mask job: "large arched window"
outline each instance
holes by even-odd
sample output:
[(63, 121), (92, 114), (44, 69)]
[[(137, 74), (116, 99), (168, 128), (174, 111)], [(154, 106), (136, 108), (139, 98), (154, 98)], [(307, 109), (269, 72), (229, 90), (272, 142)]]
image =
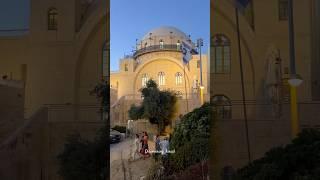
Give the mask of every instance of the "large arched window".
[(182, 85), (183, 81), (182, 80), (182, 73), (178, 72), (175, 74), (175, 81), (176, 85)]
[(108, 61), (109, 57), (108, 57), (109, 55), (107, 45), (106, 43), (103, 44), (102, 59), (102, 74), (103, 78), (107, 78), (108, 75), (109, 77), (109, 65)]
[(214, 62), (213, 65), (214, 66), (213, 71), (214, 73), (227, 74), (231, 72), (231, 55), (230, 41), (225, 35), (219, 34), (217, 35), (215, 35), (212, 39), (212, 53)]
[(142, 77), (142, 87), (145, 87), (149, 79), (147, 74), (143, 74)]
[(50, 8), (48, 11), (48, 30), (57, 30), (58, 28), (58, 12), (56, 8)]
[(211, 102), (214, 106), (216, 111), (217, 118), (220, 119), (231, 119), (232, 115), (232, 113), (231, 102), (229, 98), (223, 95), (216, 95), (211, 98)]
[(159, 82), (159, 86), (165, 85), (165, 73), (163, 72), (159, 72), (158, 75)]

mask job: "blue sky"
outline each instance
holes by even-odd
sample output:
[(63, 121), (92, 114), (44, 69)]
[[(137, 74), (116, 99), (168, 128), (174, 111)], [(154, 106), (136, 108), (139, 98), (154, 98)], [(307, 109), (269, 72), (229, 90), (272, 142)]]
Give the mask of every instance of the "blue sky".
[[(111, 38), (110, 46), (111, 52), (111, 70), (113, 71), (118, 69), (118, 61), (126, 54), (130, 54), (135, 44), (135, 39), (139, 39), (150, 30), (162, 26), (173, 26), (185, 32), (187, 35), (190, 34), (192, 39), (195, 40), (200, 37), (204, 39), (204, 52), (206, 52), (209, 40), (210, 6), (209, 0), (111, 0), (111, 18)], [(29, 24), (30, 4), (29, 0), (1, 0), (0, 9), (0, 30), (17, 29), (29, 29)], [(0, 35), (7, 35), (7, 34), (0, 31)]]
[(28, 29), (29, 27), (29, 17), (30, 5), (29, 0), (1, 0), (0, 7), (0, 30), (24, 29)]
[(110, 43), (111, 63), (110, 61), (111, 71), (118, 70), (118, 63), (120, 58), (131, 53), (135, 44), (135, 39), (141, 39), (148, 31), (161, 26), (172, 26), (176, 27), (184, 32), (188, 35), (190, 34), (192, 39), (194, 41), (198, 38), (204, 38), (204, 52), (207, 52), (210, 34), (210, 0), (111, 0), (111, 7), (110, 11), (111, 17), (110, 25), (111, 31)]

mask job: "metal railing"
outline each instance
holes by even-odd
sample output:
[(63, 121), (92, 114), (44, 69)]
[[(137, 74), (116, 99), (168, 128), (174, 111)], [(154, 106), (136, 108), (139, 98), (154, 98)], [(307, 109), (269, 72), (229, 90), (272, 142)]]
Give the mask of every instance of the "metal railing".
[(134, 54), (133, 55), (134, 59), (135, 58), (146, 53), (160, 51), (173, 51), (180, 52), (182, 51), (181, 46), (182, 45), (172, 44), (165, 44), (161, 45), (155, 45), (149, 46), (136, 50)]

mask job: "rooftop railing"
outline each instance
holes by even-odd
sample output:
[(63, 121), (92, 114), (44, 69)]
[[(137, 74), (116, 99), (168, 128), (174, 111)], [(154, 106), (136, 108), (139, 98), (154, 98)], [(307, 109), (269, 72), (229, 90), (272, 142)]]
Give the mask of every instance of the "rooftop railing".
[(134, 54), (133, 55), (134, 59), (135, 58), (144, 54), (152, 52), (163, 51), (169, 51), (182, 52), (181, 45), (173, 44), (164, 44), (162, 45), (155, 45), (149, 46), (136, 50)]

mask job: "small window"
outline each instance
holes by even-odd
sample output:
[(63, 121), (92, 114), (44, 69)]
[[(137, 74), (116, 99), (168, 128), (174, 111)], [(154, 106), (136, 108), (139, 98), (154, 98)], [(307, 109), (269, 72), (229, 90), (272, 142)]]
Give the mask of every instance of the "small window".
[(197, 68), (200, 68), (201, 63), (200, 60), (197, 60)]
[(159, 86), (161, 86), (165, 85), (165, 73), (163, 72), (159, 72), (158, 74), (159, 82)]
[(160, 43), (160, 49), (163, 49), (164, 47), (164, 43), (162, 39), (161, 39), (159, 43)]
[(142, 77), (142, 87), (145, 87), (149, 79), (147, 74), (143, 74)]
[(50, 10), (49, 8), (48, 15), (48, 30), (57, 30), (58, 28), (58, 12), (56, 8), (51, 8)]
[(176, 85), (182, 85), (182, 73), (178, 72), (175, 74), (175, 79)]
[(128, 64), (125, 64), (124, 69), (126, 71), (128, 71)]
[(278, 0), (278, 4), (279, 8), (278, 6), (279, 14), (279, 20), (281, 21), (288, 20), (288, 0)]
[(180, 50), (181, 49), (181, 45), (179, 40), (178, 39), (176, 46), (177, 44), (177, 50)]

